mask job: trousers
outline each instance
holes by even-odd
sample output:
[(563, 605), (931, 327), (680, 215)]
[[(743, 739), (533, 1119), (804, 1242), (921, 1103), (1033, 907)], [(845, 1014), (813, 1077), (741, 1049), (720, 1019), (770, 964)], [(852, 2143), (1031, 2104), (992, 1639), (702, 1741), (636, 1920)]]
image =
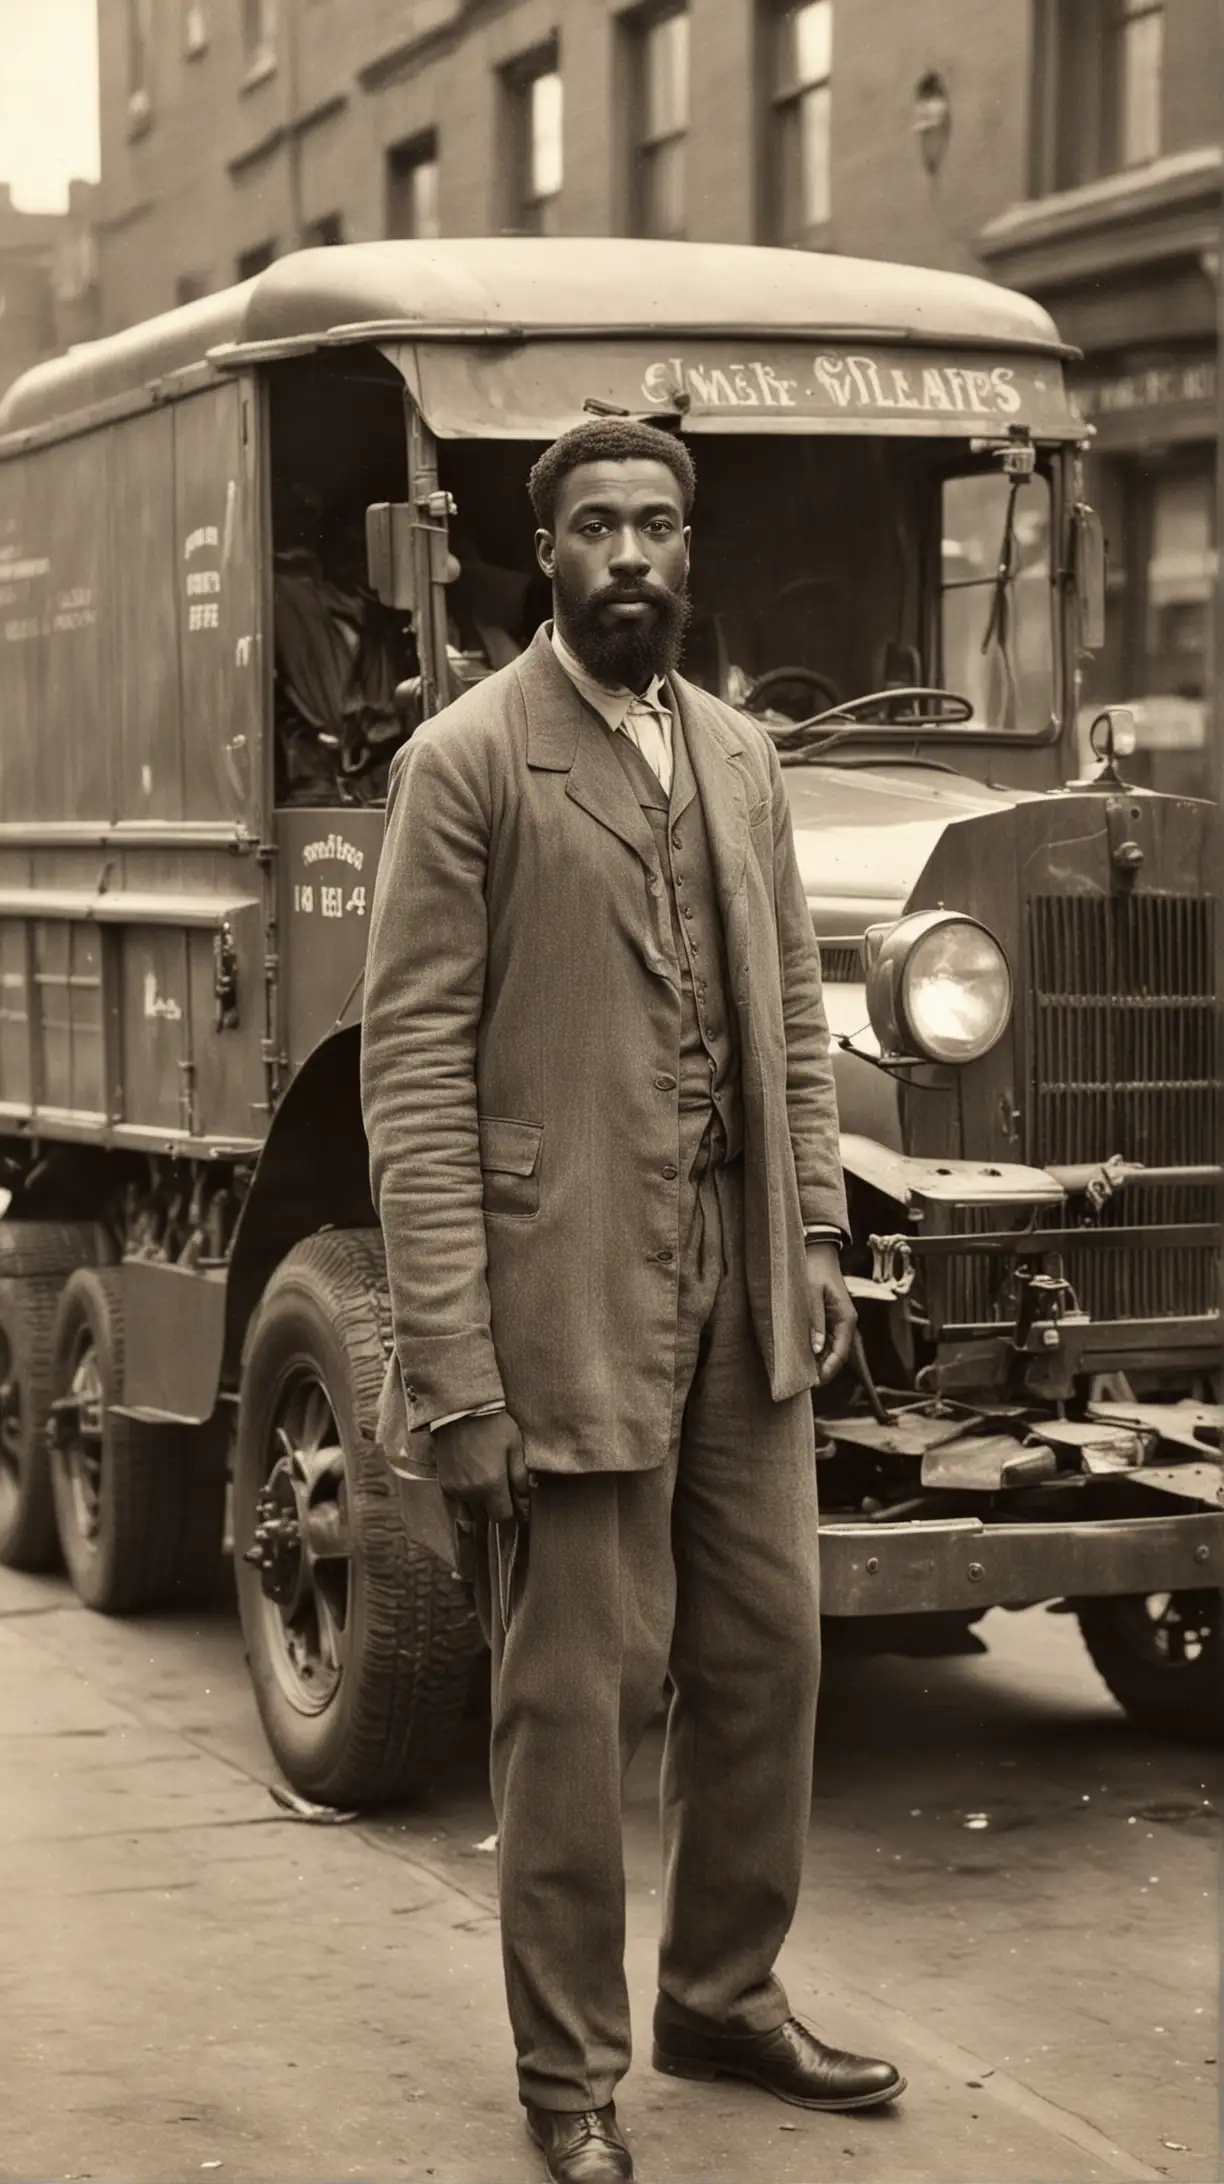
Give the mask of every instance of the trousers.
[(684, 1180), (672, 1436), (666, 1463), (651, 1472), (533, 1477), (529, 1523), (492, 1530), (486, 1583), (477, 1588), (494, 1660), (491, 1759), (504, 1973), (522, 2100), (559, 2111), (603, 2106), (631, 2062), (621, 1805), (622, 1776), (670, 1681), (660, 1797), (663, 1862), (659, 1987), (679, 2009), (744, 2030), (769, 2031), (789, 2015), (774, 1965), (795, 1911), (809, 1820), (820, 1653), (816, 1482), (811, 1397), (773, 1402), (750, 1318), (744, 1273), (743, 1165), (710, 1159), (708, 1131)]

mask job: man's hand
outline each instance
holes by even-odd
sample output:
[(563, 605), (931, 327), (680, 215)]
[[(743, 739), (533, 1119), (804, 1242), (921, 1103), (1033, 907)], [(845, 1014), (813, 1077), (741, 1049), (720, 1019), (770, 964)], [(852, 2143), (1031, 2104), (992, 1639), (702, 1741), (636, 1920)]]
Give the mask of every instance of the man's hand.
[(458, 1419), (437, 1429), (433, 1435), (439, 1485), (452, 1511), (496, 1523), (505, 1522), (515, 1517), (526, 1523), (529, 1513), (529, 1481), (521, 1433), (507, 1411)]
[(818, 1360), (818, 1386), (830, 1383), (849, 1358), (857, 1321), (856, 1313), (842, 1274), (836, 1244), (810, 1241), (805, 1248), (812, 1350)]

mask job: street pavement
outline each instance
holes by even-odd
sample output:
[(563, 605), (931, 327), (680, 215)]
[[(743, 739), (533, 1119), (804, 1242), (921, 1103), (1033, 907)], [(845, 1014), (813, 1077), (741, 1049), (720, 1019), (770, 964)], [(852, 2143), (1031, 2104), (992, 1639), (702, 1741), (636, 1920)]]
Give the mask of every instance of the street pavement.
[[(104, 1622), (81, 1609), (63, 1582), (0, 1573), (0, 1845), (6, 1882), (0, 1949), (0, 2179), (233, 2184), (517, 2184), (540, 2174), (517, 2111), (501, 1990), (483, 1727), (474, 1721), (428, 1806), (327, 1826), (291, 1819), (275, 1805), (232, 1608), (199, 1621)], [(782, 1967), (795, 2008), (834, 2042), (894, 2056), (911, 2088), (897, 2108), (857, 2117), (812, 2117), (747, 2088), (659, 2079), (647, 2060), (657, 1908), (656, 1733), (631, 1771), (626, 1798), (629, 1965), (639, 2056), (618, 2103), (645, 2184), (1074, 2184), (1163, 2177), (1213, 2184), (1220, 2174), (1218, 2072), (1221, 1761), (1133, 1731), (1098, 1684), (1070, 1619), (1036, 1611), (987, 1618), (985, 1655), (945, 1662), (831, 1658), (826, 1671), (806, 1891)]]

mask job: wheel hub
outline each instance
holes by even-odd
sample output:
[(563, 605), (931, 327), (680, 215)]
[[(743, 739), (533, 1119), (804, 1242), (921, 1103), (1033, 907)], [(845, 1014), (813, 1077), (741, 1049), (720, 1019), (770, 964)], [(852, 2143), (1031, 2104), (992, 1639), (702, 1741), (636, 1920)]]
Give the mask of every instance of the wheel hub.
[(244, 1561), (259, 1570), (264, 1596), (282, 1610), (291, 1612), (301, 1599), (305, 1572), (303, 1550), (302, 1517), (297, 1486), (290, 1474), (286, 1461), (282, 1458), (259, 1493), (256, 1505), (256, 1521), (252, 1544), (245, 1550)]
[(332, 1702), (341, 1682), (347, 1649), (351, 1603), (352, 1553), (344, 1447), (331, 1400), (314, 1360), (301, 1357), (288, 1370), (268, 1425), (268, 1472), (255, 1500), (253, 1529), (242, 1559), (259, 1574), (261, 1610), (274, 1670), (291, 1704), (301, 1713), (318, 1714)]

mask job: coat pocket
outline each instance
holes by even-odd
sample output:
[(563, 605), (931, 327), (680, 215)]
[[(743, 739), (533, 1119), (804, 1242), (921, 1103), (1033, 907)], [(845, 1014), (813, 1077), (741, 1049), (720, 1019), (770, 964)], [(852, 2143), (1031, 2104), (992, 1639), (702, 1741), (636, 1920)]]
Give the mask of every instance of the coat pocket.
[(479, 1117), (478, 1121), (479, 1149), (483, 1183), (483, 1206), (486, 1214), (531, 1217), (539, 1211), (539, 1167), (543, 1125), (497, 1117)]

